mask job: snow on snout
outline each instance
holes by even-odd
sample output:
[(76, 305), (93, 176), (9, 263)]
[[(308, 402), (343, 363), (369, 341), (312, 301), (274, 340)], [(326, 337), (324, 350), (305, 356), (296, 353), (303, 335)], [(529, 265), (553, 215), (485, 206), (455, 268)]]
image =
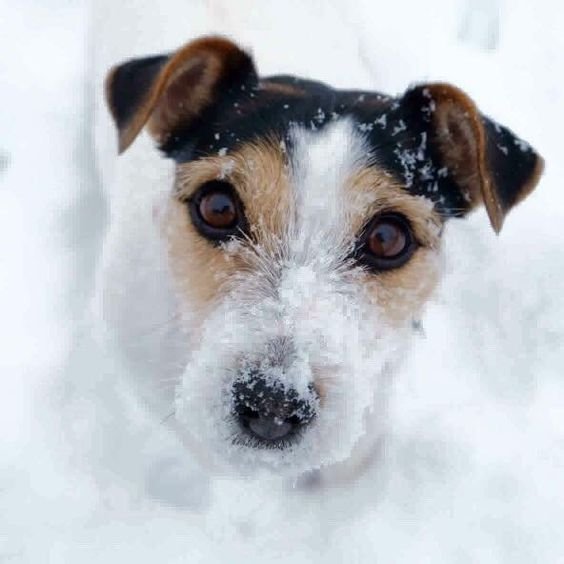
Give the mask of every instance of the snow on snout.
[[(351, 277), (321, 266), (330, 264), (329, 260), (318, 260), (317, 264), (291, 263), (280, 265), (278, 278), (266, 277), (260, 272), (243, 276), (233, 286), (231, 291), (204, 324), (200, 347), (194, 351), (177, 391), (176, 412), (178, 420), (203, 443), (217, 454), (219, 464), (227, 459), (241, 468), (262, 466), (293, 475), (347, 458), (363, 433), (365, 415), (374, 403), (386, 361), (395, 356), (397, 336), (387, 333), (381, 325), (376, 308), (364, 299), (361, 289)], [(320, 397), (314, 418), (293, 442), (282, 449), (257, 448), (246, 444), (233, 414), (233, 385), (257, 372), (288, 390), (293, 390), (305, 401), (311, 401), (312, 384)], [(289, 345), (282, 358), (271, 345), (281, 339)]]

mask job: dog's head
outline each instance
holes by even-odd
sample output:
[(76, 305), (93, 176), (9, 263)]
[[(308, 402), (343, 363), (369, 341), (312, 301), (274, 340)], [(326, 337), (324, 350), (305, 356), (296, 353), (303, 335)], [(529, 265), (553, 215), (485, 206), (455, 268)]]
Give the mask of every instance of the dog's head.
[(229, 457), (251, 464), (264, 464), (299, 472), (348, 458), (382, 392), (387, 370), (402, 356), (414, 322), (437, 282), (440, 268), (439, 252), (444, 222), (484, 204), (494, 231), (498, 232), (508, 211), (535, 188), (543, 162), (527, 143), (483, 115), (463, 92), (445, 83), (412, 87), (400, 98), (369, 92), (335, 90), (321, 83), (284, 76), (260, 79), (250, 56), (226, 39), (211, 37), (193, 41), (172, 55), (133, 60), (116, 67), (107, 79), (107, 99), (119, 133), (119, 151), (125, 151), (145, 126), (165, 156), (176, 163), (176, 179), (163, 225), (170, 265), (188, 335), (189, 363), (178, 376), (176, 416), (197, 438)]

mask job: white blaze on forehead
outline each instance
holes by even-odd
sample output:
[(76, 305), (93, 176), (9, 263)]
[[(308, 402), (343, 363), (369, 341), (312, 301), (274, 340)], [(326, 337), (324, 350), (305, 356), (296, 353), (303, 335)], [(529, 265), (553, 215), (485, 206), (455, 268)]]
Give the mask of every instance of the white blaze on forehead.
[(342, 231), (346, 208), (346, 198), (345, 187), (347, 180), (360, 168), (368, 164), (370, 157), (369, 149), (365, 140), (356, 128), (352, 119), (345, 118), (330, 124), (317, 132), (296, 126), (292, 131), (293, 149), (291, 159), (291, 181), (296, 204), (296, 220), (298, 224), (298, 232), (305, 237), (338, 235)]

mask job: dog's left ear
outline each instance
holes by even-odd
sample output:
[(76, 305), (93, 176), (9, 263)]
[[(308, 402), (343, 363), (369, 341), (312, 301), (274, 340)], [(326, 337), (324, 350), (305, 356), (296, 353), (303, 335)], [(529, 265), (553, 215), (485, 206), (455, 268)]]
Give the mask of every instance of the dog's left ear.
[(213, 109), (220, 97), (235, 89), (256, 83), (257, 79), (256, 71), (251, 57), (232, 42), (224, 38), (211, 36), (198, 39), (189, 43), (171, 55), (156, 56), (128, 61), (113, 68), (107, 76), (105, 85), (107, 102), (118, 131), (120, 153), (126, 150), (145, 126), (161, 146), (171, 137), (180, 130), (184, 131), (197, 126)]
[(493, 229), (498, 233), (509, 210), (525, 198), (535, 188), (543, 169), (543, 160), (528, 144), (520, 139), (509, 130), (480, 114), (473, 101), (462, 90), (447, 84), (428, 84), (409, 89), (400, 102), (406, 119), (415, 130), (427, 131), (429, 141), (441, 166), (446, 168), (471, 209), (484, 203)]

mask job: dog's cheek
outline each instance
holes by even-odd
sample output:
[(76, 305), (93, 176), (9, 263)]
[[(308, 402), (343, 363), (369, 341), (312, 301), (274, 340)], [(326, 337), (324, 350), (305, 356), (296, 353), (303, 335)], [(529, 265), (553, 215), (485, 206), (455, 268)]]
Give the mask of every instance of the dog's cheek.
[(376, 274), (367, 274), (365, 284), (370, 302), (376, 305), (381, 315), (391, 327), (405, 324), (418, 317), (438, 284), (441, 270), (441, 257), (439, 251), (428, 248), (420, 248), (406, 265), (398, 269)]
[(180, 304), (184, 313), (189, 314), (192, 324), (199, 324), (209, 312), (213, 304), (217, 302), (227, 279), (238, 270), (236, 259), (231, 256), (227, 256), (221, 247), (214, 246), (197, 233), (191, 222), (186, 204), (172, 199), (165, 216), (163, 226), (163, 234), (166, 241), (169, 267)]

